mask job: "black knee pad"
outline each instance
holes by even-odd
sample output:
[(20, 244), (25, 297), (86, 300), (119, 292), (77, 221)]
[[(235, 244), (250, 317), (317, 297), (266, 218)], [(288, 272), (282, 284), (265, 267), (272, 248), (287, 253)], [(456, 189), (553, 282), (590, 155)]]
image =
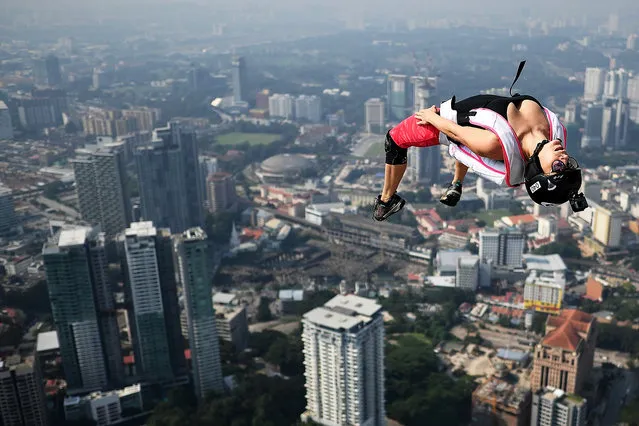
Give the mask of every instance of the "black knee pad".
[(398, 146), (392, 138), (389, 131), (386, 135), (385, 144), (385, 152), (386, 154), (385, 163), (391, 165), (399, 165), (407, 163), (407, 148), (402, 148)]

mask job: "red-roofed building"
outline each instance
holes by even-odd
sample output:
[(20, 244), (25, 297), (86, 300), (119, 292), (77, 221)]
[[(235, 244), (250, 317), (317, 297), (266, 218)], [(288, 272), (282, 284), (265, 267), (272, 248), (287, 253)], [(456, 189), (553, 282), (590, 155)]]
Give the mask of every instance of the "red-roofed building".
[(521, 230), (525, 232), (533, 232), (537, 230), (537, 219), (534, 215), (530, 214), (525, 214), (521, 215), (517, 215), (504, 217), (500, 221), (510, 227), (516, 227)]
[(551, 386), (573, 394), (579, 394), (587, 377), (592, 369), (594, 357), (596, 334), (596, 319), (591, 315), (578, 310), (564, 310), (557, 316), (548, 317), (546, 325), (546, 337), (535, 347), (531, 385), (533, 392)]
[(588, 299), (592, 301), (599, 302), (603, 302), (605, 297), (607, 288), (607, 284), (597, 279), (592, 276), (589, 276), (586, 285), (586, 293), (582, 298)]

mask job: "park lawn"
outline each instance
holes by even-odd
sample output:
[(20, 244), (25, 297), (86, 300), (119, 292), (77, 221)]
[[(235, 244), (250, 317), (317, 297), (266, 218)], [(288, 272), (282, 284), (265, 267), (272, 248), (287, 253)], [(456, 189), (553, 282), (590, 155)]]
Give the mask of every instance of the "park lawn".
[(480, 211), (474, 214), (477, 220), (482, 220), (489, 226), (493, 226), (494, 221), (499, 219), (505, 216), (511, 216), (511, 213), (506, 209), (499, 209), (495, 210)]
[(382, 157), (385, 155), (385, 150), (384, 143), (380, 142), (381, 143), (376, 143), (370, 146), (368, 150), (366, 152), (365, 157), (369, 158)]
[(247, 133), (234, 132), (216, 136), (216, 143), (222, 145), (238, 145), (247, 142), (251, 145), (265, 145), (270, 144), (280, 139), (280, 135), (265, 133)]

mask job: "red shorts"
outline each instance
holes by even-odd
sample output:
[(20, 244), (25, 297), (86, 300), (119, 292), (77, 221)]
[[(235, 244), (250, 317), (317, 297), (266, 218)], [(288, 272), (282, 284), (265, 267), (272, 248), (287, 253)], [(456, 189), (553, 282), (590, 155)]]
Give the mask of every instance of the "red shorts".
[(439, 130), (430, 124), (424, 125), (417, 125), (418, 119), (413, 115), (405, 119), (396, 126), (390, 130), (390, 135), (393, 140), (400, 148), (417, 147), (426, 147), (439, 145)]

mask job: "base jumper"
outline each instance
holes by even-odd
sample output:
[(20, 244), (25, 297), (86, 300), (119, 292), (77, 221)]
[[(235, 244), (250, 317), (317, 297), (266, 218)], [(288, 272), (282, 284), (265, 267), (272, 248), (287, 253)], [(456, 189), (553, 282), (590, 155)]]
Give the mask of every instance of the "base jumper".
[[(381, 222), (401, 210), (406, 202), (396, 192), (407, 166), (407, 148), (412, 147), (438, 149), (439, 144), (447, 145), (449, 153), (456, 161), (453, 181), (440, 198), (440, 202), (449, 206), (455, 206), (461, 198), (464, 178), (469, 168), (483, 178), (507, 187), (517, 187), (524, 184), (531, 199), (536, 203), (547, 206), (560, 205), (569, 201), (573, 211), (581, 211), (588, 207), (585, 197), (579, 190), (582, 182), (581, 170), (576, 160), (567, 153), (566, 129), (555, 114), (530, 95), (511, 94), (511, 97), (492, 95), (479, 95), (460, 100), (453, 97), (440, 105), (424, 109), (407, 118), (387, 132), (385, 142), (385, 173), (383, 190), (374, 203), (373, 218)], [(512, 88), (520, 75), (526, 61), (520, 63)]]

